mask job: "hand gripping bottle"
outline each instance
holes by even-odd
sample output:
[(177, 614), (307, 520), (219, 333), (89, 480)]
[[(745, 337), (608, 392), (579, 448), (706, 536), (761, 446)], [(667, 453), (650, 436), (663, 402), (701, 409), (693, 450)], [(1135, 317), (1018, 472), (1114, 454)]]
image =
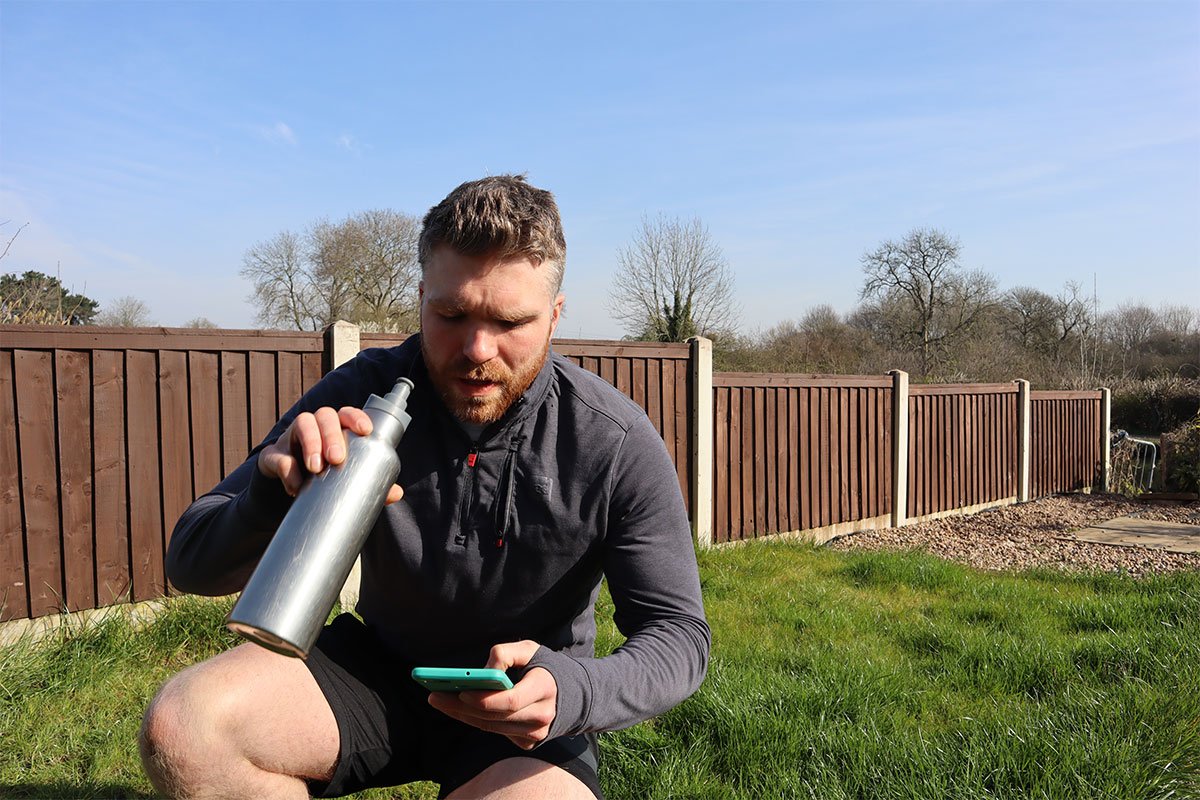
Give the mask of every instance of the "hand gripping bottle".
[(307, 478), (227, 619), (227, 627), (244, 637), (271, 650), (290, 656), (306, 658), (384, 505), (388, 491), (398, 478), (400, 466), (396, 448), (412, 418), (404, 410), (413, 385), (407, 378), (400, 378), (386, 398), (372, 394), (363, 408), (373, 423), (373, 431), (364, 438), (344, 430), (348, 446), (345, 461)]

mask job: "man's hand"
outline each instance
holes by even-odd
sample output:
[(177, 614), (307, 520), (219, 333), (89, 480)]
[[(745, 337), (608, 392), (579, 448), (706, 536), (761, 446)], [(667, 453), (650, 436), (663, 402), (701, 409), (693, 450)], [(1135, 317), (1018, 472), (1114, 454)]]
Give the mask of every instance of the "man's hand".
[[(534, 668), (526, 673), (513, 689), (501, 691), (432, 692), (429, 697), (430, 705), (455, 719), (483, 730), (501, 734), (523, 749), (530, 750), (546, 738), (556, 714), (557, 685), (550, 673), (543, 668)], [(491, 650), (486, 667), (503, 670), (527, 665), (539, 646), (537, 642), (525, 641), (496, 645)]]
[[(308, 474), (318, 474), (328, 465), (336, 465), (344, 462), (347, 452), (347, 445), (344, 429), (361, 436), (367, 436), (373, 428), (370, 418), (362, 409), (348, 406), (336, 411), (330, 407), (319, 408), (315, 413), (303, 412), (296, 417), (286, 431), (273, 443), (260, 451), (257, 461), (258, 468), (265, 477), (279, 479), (290, 496), (296, 496)], [(393, 485), (389, 490), (385, 503), (389, 504), (400, 500), (404, 491), (397, 485)]]

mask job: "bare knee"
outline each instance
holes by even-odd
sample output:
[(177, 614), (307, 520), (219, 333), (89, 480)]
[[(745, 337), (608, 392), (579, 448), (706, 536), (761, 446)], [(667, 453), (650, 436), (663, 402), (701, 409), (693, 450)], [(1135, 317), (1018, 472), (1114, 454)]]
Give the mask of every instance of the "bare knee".
[(146, 709), (138, 736), (139, 751), (145, 770), (157, 789), (170, 796), (189, 794), (188, 788), (204, 777), (200, 773), (221, 762), (226, 754), (220, 753), (221, 743), (227, 740), (220, 734), (225, 703), (205, 675), (205, 665), (197, 665), (173, 677), (161, 688)]

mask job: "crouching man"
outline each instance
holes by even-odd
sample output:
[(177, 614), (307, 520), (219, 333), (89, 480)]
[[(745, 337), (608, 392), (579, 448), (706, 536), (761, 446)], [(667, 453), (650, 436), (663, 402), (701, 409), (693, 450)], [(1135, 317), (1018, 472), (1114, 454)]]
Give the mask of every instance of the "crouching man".
[[(242, 589), (306, 476), (345, 459), (345, 430), (368, 433), (371, 421), (359, 409), (372, 393), (385, 395), (402, 375), (416, 384), (407, 406), (413, 420), (399, 447), (401, 475), (363, 550), (359, 617), (344, 613), (325, 628), (307, 660), (292, 659), (246, 643), (183, 671), (164, 684), (146, 711), (139, 742), (144, 766), (156, 788), (168, 797), (278, 797), (339, 796), (372, 787), (427, 780), (439, 783), (442, 797), (599, 798), (597, 732), (628, 726), (669, 709), (696, 690), (705, 674), (710, 643), (690, 531), (673, 464), (645, 414), (613, 387), (551, 351), (551, 339), (561, 314), (565, 243), (554, 197), (515, 176), (495, 176), (461, 185), (426, 215), (420, 239), (420, 333), (396, 348), (368, 350), (319, 381), (277, 424), (244, 464), (190, 507), (178, 522), (167, 555), (168, 576), (182, 590), (212, 596)], [(499, 692), (429, 693), (408, 677), (413, 666), (493, 667), (519, 676), (514, 689)], [(624, 644), (607, 657), (595, 658), (594, 606), (602, 577), (607, 578)]]

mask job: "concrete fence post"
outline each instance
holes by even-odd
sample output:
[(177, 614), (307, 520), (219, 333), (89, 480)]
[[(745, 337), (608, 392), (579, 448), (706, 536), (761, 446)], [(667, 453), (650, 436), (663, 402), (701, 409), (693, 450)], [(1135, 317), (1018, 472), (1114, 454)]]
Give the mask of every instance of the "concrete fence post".
[(1111, 393), (1109, 388), (1105, 387), (1100, 389), (1101, 395), (1101, 440), (1100, 444), (1102, 456), (1101, 492), (1107, 493), (1111, 491)]
[(324, 352), (323, 365), (326, 372), (331, 371), (355, 357), (360, 350), (360, 330), (358, 326), (339, 320), (328, 326), (324, 332)]
[(902, 370), (891, 370), (888, 374), (892, 376), (893, 386), (892, 421), (892, 485), (891, 490), (893, 505), (891, 516), (891, 527), (899, 527), (906, 524), (907, 516), (909, 415), (909, 374)]
[[(360, 328), (350, 323), (339, 320), (326, 328), (324, 334), (324, 366), (327, 373), (355, 357), (360, 350)], [(356, 605), (359, 595), (361, 576), (361, 559), (356, 559), (350, 573), (339, 594), (339, 601), (343, 610), (352, 610)]]
[(713, 345), (710, 339), (698, 336), (687, 339), (690, 346), (689, 356), (690, 380), (693, 390), (690, 412), (693, 420), (690, 448), (691, 472), (690, 476), (691, 510), (693, 534), (698, 545), (703, 548), (712, 546), (713, 540), (714, 440), (713, 399)]
[(1017, 425), (1017, 501), (1023, 503), (1031, 500), (1031, 431), (1032, 413), (1030, 385), (1027, 380), (1020, 379), (1015, 382), (1017, 386)]

